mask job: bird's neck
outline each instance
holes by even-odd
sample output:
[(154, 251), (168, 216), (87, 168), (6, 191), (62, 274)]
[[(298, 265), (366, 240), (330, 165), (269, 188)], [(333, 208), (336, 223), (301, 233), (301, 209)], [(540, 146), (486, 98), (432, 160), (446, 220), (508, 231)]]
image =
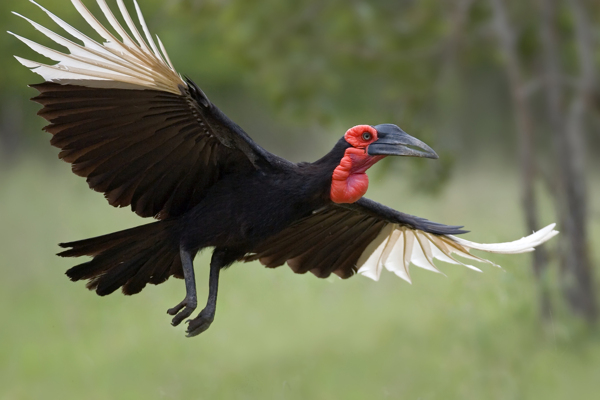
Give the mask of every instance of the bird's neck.
[(382, 156), (369, 156), (365, 149), (349, 147), (345, 152), (339, 164), (333, 171), (330, 195), (331, 200), (336, 203), (353, 203), (357, 201), (366, 194), (368, 187), (369, 181), (366, 170), (384, 157)]
[(366, 194), (368, 188), (369, 180), (366, 174), (367, 169), (385, 156), (368, 156), (366, 149), (354, 148), (342, 139), (336, 145), (326, 156), (311, 165), (317, 167), (323, 177), (327, 187), (325, 189), (330, 200), (336, 203), (352, 203), (357, 201)]

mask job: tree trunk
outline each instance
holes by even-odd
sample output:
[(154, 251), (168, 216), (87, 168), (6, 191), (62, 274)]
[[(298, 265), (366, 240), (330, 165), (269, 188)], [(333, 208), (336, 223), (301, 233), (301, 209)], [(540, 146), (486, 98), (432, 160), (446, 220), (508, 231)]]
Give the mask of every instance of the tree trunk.
[[(527, 96), (523, 76), (515, 43), (514, 31), (509, 24), (504, 0), (491, 0), (494, 18), (495, 29), (501, 51), (504, 57), (516, 123), (518, 136), (519, 156), (519, 162), (521, 178), (521, 199), (528, 234), (540, 228), (537, 213), (537, 201), (534, 188), (535, 177), (534, 132), (532, 112)], [(541, 314), (543, 319), (548, 319), (551, 314), (551, 305), (549, 293), (543, 278), (547, 269), (547, 252), (542, 245), (533, 254), (533, 270), (539, 284), (539, 290)]]
[[(585, 59), (586, 55), (580, 55), (581, 73), (578, 87), (569, 108), (569, 115), (565, 118), (566, 108), (562, 87), (562, 82), (558, 43), (554, 29), (556, 14), (556, 5), (554, 0), (541, 0), (541, 34), (546, 82), (548, 120), (552, 131), (557, 163), (557, 205), (562, 231), (560, 247), (563, 278), (563, 288), (569, 305), (573, 312), (583, 316), (591, 323), (597, 320), (597, 312), (588, 245), (586, 191), (585, 180), (583, 134), (583, 122), (586, 91), (582, 82), (589, 73)], [(570, 1), (578, 25), (587, 23), (582, 12), (577, 13), (578, 2)], [(578, 46), (582, 46), (581, 29), (586, 30), (585, 26), (578, 26), (576, 30)]]

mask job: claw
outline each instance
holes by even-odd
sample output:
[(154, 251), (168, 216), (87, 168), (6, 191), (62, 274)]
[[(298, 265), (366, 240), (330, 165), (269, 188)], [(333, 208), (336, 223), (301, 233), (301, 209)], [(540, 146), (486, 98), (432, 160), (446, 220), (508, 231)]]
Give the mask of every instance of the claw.
[(206, 312), (206, 314), (204, 309), (196, 318), (187, 321), (188, 323), (188, 327), (186, 333), (186, 337), (193, 337), (207, 330), (210, 326), (214, 320), (214, 313)]
[(191, 315), (195, 310), (197, 306), (197, 302), (195, 298), (189, 299), (186, 297), (184, 300), (174, 307), (167, 310), (167, 314), (176, 316), (172, 319), (171, 326), (176, 326), (180, 324), (183, 320)]

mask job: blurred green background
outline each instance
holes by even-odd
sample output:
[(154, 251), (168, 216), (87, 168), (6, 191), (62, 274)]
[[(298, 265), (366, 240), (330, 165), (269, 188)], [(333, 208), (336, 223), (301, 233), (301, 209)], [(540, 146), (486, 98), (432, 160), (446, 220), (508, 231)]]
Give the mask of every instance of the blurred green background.
[[(4, 33), (0, 38), (0, 206), (0, 399), (352, 399), (375, 398), (424, 399), (597, 399), (600, 392), (600, 337), (594, 313), (575, 309), (564, 292), (571, 275), (564, 269), (564, 234), (544, 246), (548, 259), (543, 274), (535, 275), (531, 267), (531, 255), (490, 256), (503, 270), (485, 266), (483, 274), (439, 262), (446, 277), (412, 267), (412, 286), (385, 271), (378, 283), (358, 276), (346, 281), (294, 274), (286, 267), (268, 271), (256, 263), (234, 265), (222, 275), (216, 321), (209, 330), (193, 340), (185, 338), (183, 327), (172, 328), (166, 310), (182, 300), (184, 281), (173, 279), (128, 298), (117, 293), (102, 299), (62, 274), (75, 261), (56, 257), (58, 243), (102, 234), (145, 223), (126, 209), (113, 209), (57, 158), (30, 97), (36, 93), (25, 85), (42, 81), (11, 57), (15, 54), (43, 61), (13, 37)], [(140, 0), (150, 30), (160, 36), (179, 72), (191, 77), (218, 106), (267, 149), (294, 161), (313, 160), (323, 155), (350, 126), (393, 122), (435, 148), (441, 160), (389, 159), (370, 169), (369, 197), (397, 209), (443, 223), (465, 225), (471, 232), (464, 237), (481, 243), (514, 240), (528, 233), (521, 204), (523, 175), (519, 155), (522, 150), (518, 95), (526, 96), (536, 174), (531, 186), (540, 227), (563, 218), (559, 157), (563, 156), (546, 102), (552, 91), (547, 55), (554, 51), (560, 70), (561, 110), (570, 133), (581, 140), (576, 159), (584, 168), (578, 175), (585, 189), (585, 214), (592, 294), (597, 290), (600, 237), (600, 175), (596, 156), (600, 154), (598, 74), (600, 27), (600, 3), (581, 0), (324, 1)], [(9, 11), (16, 11), (54, 29), (55, 25), (29, 1), (0, 2), (1, 27), (48, 45), (43, 36)], [(43, 0), (41, 4), (86, 33), (91, 34), (68, 0)], [(195, 259), (200, 297), (205, 297), (209, 251)], [(555, 41), (549, 49), (543, 17), (549, 8)], [(540, 311), (541, 293), (551, 302), (547, 313)], [(518, 64), (516, 81), (510, 62), (510, 49)], [(585, 110), (577, 115), (580, 98)], [(569, 122), (580, 123), (577, 132)]]

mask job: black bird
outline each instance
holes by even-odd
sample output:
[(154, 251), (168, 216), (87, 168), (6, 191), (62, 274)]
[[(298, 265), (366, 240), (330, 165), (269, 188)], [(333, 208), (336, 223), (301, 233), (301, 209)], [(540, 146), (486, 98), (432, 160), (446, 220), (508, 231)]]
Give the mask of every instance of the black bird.
[(64, 257), (90, 256), (94, 258), (66, 271), (71, 281), (88, 280), (87, 287), (103, 297), (120, 288), (129, 295), (140, 292), (147, 283), (160, 284), (172, 276), (185, 279), (186, 295), (182, 302), (167, 311), (177, 326), (198, 307), (193, 264), (197, 251), (212, 246), (208, 301), (205, 308), (188, 325), (187, 336), (195, 336), (208, 328), (214, 319), (220, 270), (237, 261), (258, 260), (270, 269), (286, 264), (296, 273), (310, 272), (322, 279), (334, 274), (347, 279), (357, 272), (378, 281), (383, 266), (410, 282), (409, 263), (435, 272), (434, 259), (474, 268), (452, 257), (453, 252), (470, 260), (492, 263), (468, 253), (470, 249), (501, 253), (527, 252), (555, 235), (554, 224), (515, 242), (499, 244), (478, 244), (453, 236), (465, 232), (461, 227), (444, 225), (402, 213), (363, 197), (369, 184), (366, 170), (387, 155), (438, 158), (432, 149), (393, 124), (361, 125), (349, 129), (326, 155), (314, 162), (295, 164), (265, 151), (214, 105), (193, 81), (179, 77), (159, 39), (158, 47), (150, 35), (138, 6), (133, 0), (145, 40), (120, 0), (116, 1), (129, 32), (122, 27), (103, 0), (98, 0), (101, 10), (120, 39), (99, 23), (79, 0), (71, 1), (90, 26), (105, 40), (101, 43), (89, 38), (43, 8), (47, 15), (81, 44), (66, 39), (26, 18), (35, 28), (71, 53), (63, 53), (14, 35), (34, 50), (58, 63), (50, 66), (16, 57), (21, 63), (46, 79), (44, 83), (32, 85), (40, 94), (33, 99), (44, 107), (37, 113), (50, 122), (44, 129), (52, 135), (51, 144), (61, 149), (58, 157), (71, 164), (74, 173), (85, 178), (91, 188), (104, 194), (111, 206), (128, 207), (142, 217), (155, 217), (156, 222), (94, 238), (59, 244), (66, 250), (58, 254)]

